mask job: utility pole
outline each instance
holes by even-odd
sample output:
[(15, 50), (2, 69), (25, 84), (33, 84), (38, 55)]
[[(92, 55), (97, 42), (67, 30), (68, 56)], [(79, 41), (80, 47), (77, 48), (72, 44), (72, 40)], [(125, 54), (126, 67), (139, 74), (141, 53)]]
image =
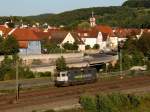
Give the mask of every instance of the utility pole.
[(122, 80), (123, 77), (121, 76), (123, 75), (122, 70), (123, 72), (122, 61), (122, 44), (120, 43), (118, 38), (117, 37), (118, 47), (118, 51), (117, 49), (118, 53), (117, 52), (119, 59), (120, 74)]
[(19, 72), (18, 65), (18, 59), (16, 62), (16, 100), (18, 103), (19, 97), (19, 85), (18, 72)]

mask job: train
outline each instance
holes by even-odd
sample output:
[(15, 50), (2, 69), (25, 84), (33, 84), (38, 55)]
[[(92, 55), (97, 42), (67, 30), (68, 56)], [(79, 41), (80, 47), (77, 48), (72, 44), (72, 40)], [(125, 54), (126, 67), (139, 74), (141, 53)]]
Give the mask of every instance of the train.
[(71, 68), (65, 71), (61, 71), (56, 74), (55, 77), (56, 75), (55, 80), (55, 86), (59, 87), (64, 86), (69, 86), (83, 84), (96, 82), (97, 80), (97, 72), (96, 68), (88, 67), (84, 67), (80, 68)]

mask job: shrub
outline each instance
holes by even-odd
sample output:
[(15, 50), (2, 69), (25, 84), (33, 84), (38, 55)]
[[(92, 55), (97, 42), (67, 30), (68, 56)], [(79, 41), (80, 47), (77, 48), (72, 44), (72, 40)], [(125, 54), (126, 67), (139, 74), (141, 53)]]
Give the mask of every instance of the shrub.
[(86, 96), (82, 96), (80, 100), (80, 103), (84, 108), (86, 112), (96, 112), (96, 103), (94, 98), (92, 97)]
[(100, 48), (99, 44), (95, 44), (93, 47), (93, 49), (99, 49)]
[(39, 72), (37, 73), (39, 77), (51, 77), (51, 72)]
[(64, 43), (63, 46), (63, 48), (67, 50), (78, 50), (78, 46), (77, 43), (72, 43), (74, 44), (70, 43), (66, 42), (68, 43)]
[[(86, 112), (125, 112), (133, 110), (137, 110), (135, 109), (140, 108), (140, 105), (142, 101), (140, 98), (134, 95), (128, 94), (113, 93), (111, 94), (102, 94), (95, 96), (97, 97), (85, 96), (81, 97), (80, 104), (82, 105)], [(149, 103), (150, 105), (150, 102)]]
[(91, 49), (90, 45), (86, 45), (85, 48), (86, 50)]

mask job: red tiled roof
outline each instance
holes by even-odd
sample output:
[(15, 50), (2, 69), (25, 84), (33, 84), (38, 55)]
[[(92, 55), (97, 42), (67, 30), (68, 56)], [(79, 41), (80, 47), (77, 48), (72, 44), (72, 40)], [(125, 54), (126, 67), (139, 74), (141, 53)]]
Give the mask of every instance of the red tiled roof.
[[(88, 38), (88, 37), (91, 38), (96, 38), (98, 36), (98, 32), (101, 32), (106, 38), (109, 34), (109, 36), (114, 36), (112, 28), (108, 26), (104, 25), (99, 25), (95, 26), (95, 27), (88, 30), (86, 30), (78, 29), (77, 32), (80, 33), (80, 37), (85, 38), (83, 37)], [(87, 36), (84, 36), (85, 33), (87, 33)]]
[(17, 39), (15, 40), (22, 41), (36, 41), (41, 39), (36, 35), (36, 33), (30, 29), (17, 29), (11, 34)]
[[(79, 34), (80, 34), (79, 37), (84, 38), (96, 38), (98, 34), (98, 31), (96, 30), (91, 29), (87, 30), (78, 29), (76, 32)], [(84, 35), (87, 34), (86, 36)]]
[(48, 29), (47, 31), (41, 30), (35, 32), (37, 36), (41, 39), (45, 38), (49, 38), (50, 37), (52, 33), (56, 33), (62, 31), (59, 29)]
[(0, 27), (0, 31), (2, 31), (3, 35), (3, 36), (7, 36), (8, 34), (12, 29), (10, 28), (6, 28), (6, 27), (1, 25)]
[(129, 28), (131, 29), (122, 28), (118, 28), (114, 30), (116, 31), (114, 32), (117, 36), (121, 38), (125, 38), (129, 36), (135, 36), (140, 34), (141, 33), (141, 29)]
[(18, 41), (19, 45), (19, 48), (28, 48), (28, 41)]
[(39, 32), (35, 32), (37, 36), (41, 39), (50, 37), (51, 33), (49, 32), (45, 32), (41, 31)]
[(113, 36), (113, 31), (111, 27), (110, 26), (102, 25), (98, 25), (94, 28), (98, 31), (104, 33), (111, 36), (112, 34)]

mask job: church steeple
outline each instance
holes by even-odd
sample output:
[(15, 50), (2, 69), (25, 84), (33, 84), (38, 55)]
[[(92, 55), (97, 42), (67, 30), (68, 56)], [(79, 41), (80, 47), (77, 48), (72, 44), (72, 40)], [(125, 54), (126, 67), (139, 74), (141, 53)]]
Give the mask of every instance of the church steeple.
[(92, 19), (94, 16), (94, 12), (92, 10)]
[(96, 26), (96, 20), (94, 16), (94, 12), (92, 10), (92, 15), (90, 19), (90, 26), (92, 27)]

